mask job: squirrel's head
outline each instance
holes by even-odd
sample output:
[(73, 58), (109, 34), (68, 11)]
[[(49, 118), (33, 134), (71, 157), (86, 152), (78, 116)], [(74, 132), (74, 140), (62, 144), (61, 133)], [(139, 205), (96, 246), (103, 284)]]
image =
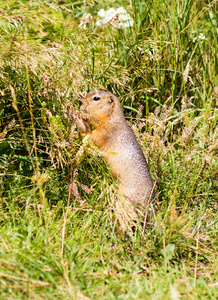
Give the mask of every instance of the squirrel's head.
[(123, 114), (120, 102), (118, 98), (111, 93), (110, 92), (102, 91), (90, 91), (85, 97), (81, 98), (80, 99), (79, 101), (81, 105), (80, 109), (82, 113), (82, 118), (92, 126), (96, 128), (105, 124), (110, 120), (117, 117), (121, 117), (124, 115)]

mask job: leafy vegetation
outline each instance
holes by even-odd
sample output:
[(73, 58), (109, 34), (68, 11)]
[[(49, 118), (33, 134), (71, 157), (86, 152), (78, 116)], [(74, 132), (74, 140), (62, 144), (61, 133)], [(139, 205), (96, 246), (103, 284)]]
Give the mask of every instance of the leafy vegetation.
[[(218, 99), (217, 56), (218, 52), (217, 1), (172, 0), (140, 1), (16, 1), (12, 0), (0, 2), (0, 223), (0, 299), (207, 299), (217, 298), (218, 252), (217, 230), (218, 136)], [(113, 209), (113, 203), (116, 199), (115, 183), (98, 150), (89, 146), (86, 138), (80, 140), (71, 116), (78, 111), (78, 98), (94, 88), (109, 90), (120, 98), (127, 118), (147, 158), (156, 186), (156, 196), (155, 201), (156, 219), (144, 229), (139, 223), (133, 235), (121, 235)], [(116, 8), (124, 6), (134, 21), (134, 26), (122, 30), (111, 25), (96, 27), (97, 13), (100, 9)], [(91, 13), (94, 19), (83, 28), (79, 28), (80, 20), (85, 13)], [(66, 108), (70, 108), (70, 116)]]

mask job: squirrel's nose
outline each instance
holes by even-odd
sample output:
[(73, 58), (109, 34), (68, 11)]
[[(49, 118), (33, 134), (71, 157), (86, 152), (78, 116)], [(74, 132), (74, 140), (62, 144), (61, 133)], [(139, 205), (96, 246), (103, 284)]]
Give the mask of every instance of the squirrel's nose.
[(87, 107), (83, 102), (79, 100), (80, 110), (81, 111), (84, 113), (87, 113)]
[(78, 101), (80, 106), (80, 110), (84, 113), (87, 113), (87, 103), (85, 103), (84, 98), (80, 98)]
[(82, 99), (80, 99), (78, 100), (80, 107), (83, 105)]

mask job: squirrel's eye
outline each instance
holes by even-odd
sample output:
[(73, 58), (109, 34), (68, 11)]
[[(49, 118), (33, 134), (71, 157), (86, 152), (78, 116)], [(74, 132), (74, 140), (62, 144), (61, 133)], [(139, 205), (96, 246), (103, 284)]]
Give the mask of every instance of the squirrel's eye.
[(92, 98), (94, 99), (92, 100), (96, 101), (100, 100), (100, 97), (96, 96)]

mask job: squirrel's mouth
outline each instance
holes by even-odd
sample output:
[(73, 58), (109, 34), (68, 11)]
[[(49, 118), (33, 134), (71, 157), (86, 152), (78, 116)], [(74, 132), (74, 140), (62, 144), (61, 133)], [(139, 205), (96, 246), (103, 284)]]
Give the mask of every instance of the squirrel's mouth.
[(82, 113), (81, 118), (82, 116), (82, 119), (88, 123), (89, 123), (89, 119), (87, 113)]
[(87, 121), (88, 119), (88, 115), (87, 117), (88, 112), (85, 105), (82, 103), (81, 107), (80, 105), (80, 110), (81, 116), (84, 121)]

